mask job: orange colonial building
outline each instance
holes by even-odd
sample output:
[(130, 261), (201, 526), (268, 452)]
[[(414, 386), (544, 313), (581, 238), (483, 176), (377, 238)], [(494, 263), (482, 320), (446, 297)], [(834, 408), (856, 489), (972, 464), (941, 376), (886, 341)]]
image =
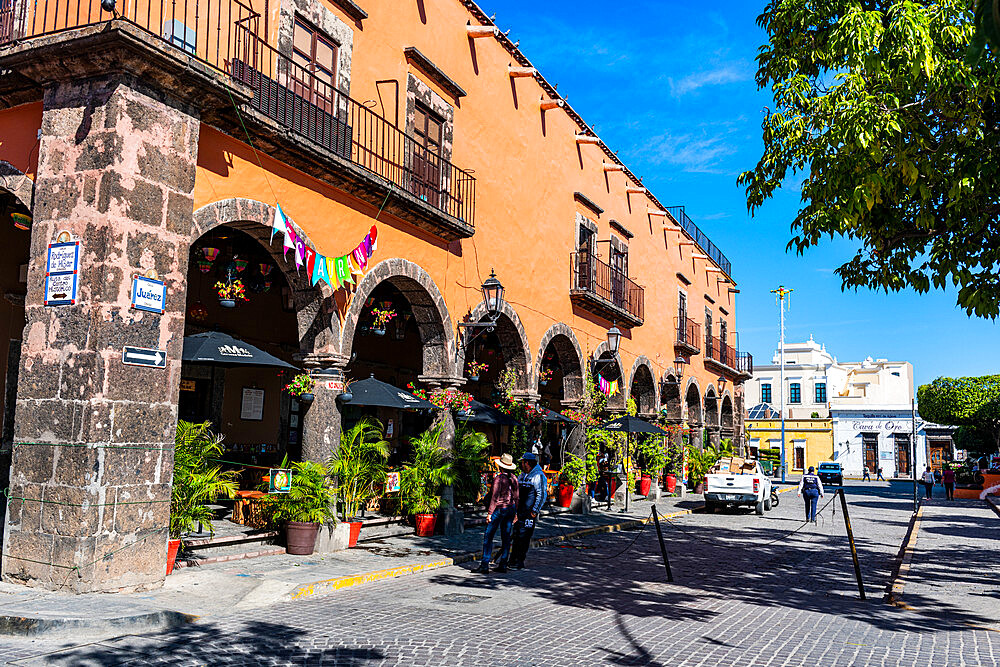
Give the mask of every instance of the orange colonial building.
[[(54, 587), (72, 570), (75, 591), (137, 589), (162, 582), (173, 431), (178, 418), (213, 418), (235, 455), (266, 463), (281, 453), (323, 461), (359, 408), (337, 400), (338, 380), (374, 376), (398, 386), (460, 386), (487, 402), (500, 370), (515, 370), (518, 395), (558, 410), (579, 402), (586, 372), (620, 385), (609, 406), (620, 409), (630, 394), (643, 414), (690, 425), (695, 440), (741, 434), (741, 386), (753, 363), (736, 349), (736, 287), (728, 260), (677, 206), (667, 207), (637, 179), (479, 7), (469, 0), (193, 0), (183, 6), (159, 2), (118, 3), (115, 17), (94, 0), (28, 3), (14, 0), (0, 12), (0, 140), (0, 237), (6, 249), (0, 268), (5, 337), (0, 345), (0, 378), (5, 378), (3, 442), (12, 460), (4, 537), (4, 579)], [(207, 331), (225, 332), (323, 379), (308, 410), (281, 391), (288, 378), (277, 371), (204, 364), (183, 358), (184, 337)], [(352, 253), (375, 226), (378, 241), (349, 284), (309, 276), (312, 256), (336, 258)], [(79, 243), (74, 287), (65, 287), (47, 257), (50, 243)], [(459, 326), (487, 319), (480, 288), (492, 271), (504, 287), (505, 304), (491, 327)], [(308, 250), (301, 269), (273, 232), (277, 203)], [(135, 306), (135, 276), (164, 281), (162, 312)], [(389, 436), (397, 450), (424, 425), (421, 415), (380, 415), (394, 420)], [(229, 309), (217, 300), (214, 284), (242, 279), (249, 300)], [(615, 325), (624, 333), (617, 357), (608, 353), (607, 333)], [(372, 325), (376, 306), (396, 314), (385, 328)], [(472, 361), (487, 364), (475, 381), (467, 371)], [(128, 357), (149, 351), (150, 363)]]

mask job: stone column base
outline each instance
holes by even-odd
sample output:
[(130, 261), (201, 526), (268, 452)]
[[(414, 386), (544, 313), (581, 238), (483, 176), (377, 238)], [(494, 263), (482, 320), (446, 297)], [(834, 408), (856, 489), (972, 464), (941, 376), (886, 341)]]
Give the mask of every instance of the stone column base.
[(576, 514), (588, 515), (591, 514), (592, 506), (592, 500), (588, 493), (586, 493), (586, 486), (583, 486), (584, 491), (582, 492), (579, 490), (573, 494), (570, 508), (570, 512)]
[(464, 533), (464, 513), (453, 507), (448, 507), (438, 511), (435, 532), (447, 536), (458, 535)]
[(320, 526), (316, 541), (314, 553), (321, 554), (334, 553), (348, 548), (350, 533), (350, 524), (346, 522), (339, 522), (335, 525), (325, 524)]

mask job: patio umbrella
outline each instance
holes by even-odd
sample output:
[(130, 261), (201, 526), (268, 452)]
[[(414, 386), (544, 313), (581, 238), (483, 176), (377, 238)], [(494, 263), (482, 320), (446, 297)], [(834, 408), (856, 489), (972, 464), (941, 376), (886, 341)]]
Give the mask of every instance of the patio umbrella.
[[(603, 430), (627, 433), (626, 459), (630, 461), (630, 456), (631, 434), (636, 433), (649, 433), (666, 436), (668, 434), (658, 427), (643, 420), (629, 415), (627, 415), (606, 423), (598, 427)], [(629, 497), (631, 489), (626, 488), (624, 493), (625, 497), (625, 506), (624, 511), (628, 512)], [(609, 495), (609, 508), (610, 506), (610, 493)], [(627, 481), (627, 470), (626, 475)]]
[(207, 364), (238, 366), (257, 366), (286, 368), (297, 370), (294, 366), (252, 345), (220, 332), (207, 332), (184, 337), (183, 343), (182, 361)]
[(471, 400), (464, 415), (457, 413), (456, 418), (462, 421), (498, 425), (522, 425), (519, 421), (499, 410), (486, 404), (476, 400)]
[(349, 401), (351, 405), (373, 406), (403, 409), (436, 409), (433, 404), (393, 385), (377, 380), (373, 374), (370, 378), (350, 383), (348, 390), (352, 397)]
[(565, 416), (560, 413), (544, 407), (539, 407), (543, 414), (543, 421), (552, 422), (571, 423), (575, 423), (575, 421)]

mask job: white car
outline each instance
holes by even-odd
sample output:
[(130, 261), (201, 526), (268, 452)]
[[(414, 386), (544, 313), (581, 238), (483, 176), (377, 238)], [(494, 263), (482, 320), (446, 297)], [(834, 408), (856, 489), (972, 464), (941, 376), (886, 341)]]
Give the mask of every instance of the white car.
[(731, 473), (714, 473), (706, 476), (704, 494), (706, 512), (711, 512), (728, 505), (752, 507), (758, 515), (763, 515), (765, 511), (769, 511), (775, 503), (772, 494), (772, 485), (769, 476), (764, 473), (759, 462), (754, 462), (754, 471), (737, 474)]

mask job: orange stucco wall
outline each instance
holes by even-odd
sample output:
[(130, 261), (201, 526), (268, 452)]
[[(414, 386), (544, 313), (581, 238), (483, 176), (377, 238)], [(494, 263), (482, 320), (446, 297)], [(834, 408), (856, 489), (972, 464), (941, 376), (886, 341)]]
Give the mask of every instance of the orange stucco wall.
[(41, 125), (43, 107), (41, 101), (0, 110), (0, 161), (5, 161), (34, 180), (38, 160), (37, 133)]
[[(407, 73), (412, 73), (455, 107), (453, 163), (476, 172), (476, 233), (472, 238), (450, 244), (413, 229), (407, 222), (382, 213), (375, 261), (401, 256), (425, 268), (445, 296), (452, 318), (458, 320), (480, 301), (479, 285), (493, 267), (506, 288), (506, 297), (523, 321), (534, 363), (543, 333), (555, 322), (565, 322), (575, 331), (585, 355), (604, 341), (609, 322), (575, 309), (570, 300), (570, 254), (575, 250), (577, 210), (598, 223), (600, 241), (611, 237), (610, 219), (615, 219), (636, 235), (629, 242), (629, 276), (645, 288), (645, 324), (626, 332), (621, 355), (626, 379), (638, 354), (650, 357), (659, 379), (676, 357), (673, 346), (679, 286), (687, 291), (689, 316), (701, 323), (706, 303), (712, 309), (717, 334), (719, 321), (728, 322), (731, 344), (736, 330), (734, 294), (706, 260), (692, 258), (698, 247), (678, 245), (681, 234), (662, 231), (664, 218), (647, 216), (646, 209), (655, 205), (643, 195), (626, 195), (626, 176), (603, 171), (604, 153), (599, 146), (575, 144), (576, 124), (562, 109), (541, 112), (537, 103), (544, 93), (535, 79), (508, 77), (511, 55), (493, 38), (469, 40), (464, 29), (471, 16), (458, 0), (425, 0), (419, 3), (390, 0), (369, 0), (363, 4), (369, 15), (361, 30), (336, 7), (330, 9), (354, 29), (351, 95), (356, 100), (379, 100), (375, 81), (399, 81), (398, 108), (375, 108), (391, 119), (404, 117)], [(247, 145), (203, 125), (195, 193), (195, 208), (236, 196), (278, 202), (323, 253), (336, 256), (351, 251), (372, 224), (373, 207), (263, 155), (255, 156)], [(469, 94), (457, 101), (404, 59), (403, 48), (414, 45)], [(703, 392), (719, 375), (705, 370), (698, 355), (685, 373), (697, 376)], [(598, 219), (573, 199), (577, 190), (606, 210)], [(676, 275), (682, 273), (694, 283), (684, 287)], [(681, 193), (659, 193), (667, 199), (677, 199)]]

